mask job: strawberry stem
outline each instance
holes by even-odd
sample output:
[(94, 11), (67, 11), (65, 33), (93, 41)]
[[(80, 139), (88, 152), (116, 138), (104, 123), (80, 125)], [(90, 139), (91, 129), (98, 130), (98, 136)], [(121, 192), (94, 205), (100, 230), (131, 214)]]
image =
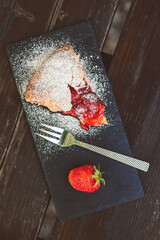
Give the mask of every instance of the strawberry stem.
[(95, 165), (94, 167), (94, 171), (95, 169), (94, 175), (93, 173), (92, 178), (96, 178), (94, 179), (96, 180), (95, 187), (100, 183), (98, 182), (102, 182), (105, 187), (105, 181), (102, 177), (103, 172), (100, 171), (100, 165), (98, 165), (98, 170)]

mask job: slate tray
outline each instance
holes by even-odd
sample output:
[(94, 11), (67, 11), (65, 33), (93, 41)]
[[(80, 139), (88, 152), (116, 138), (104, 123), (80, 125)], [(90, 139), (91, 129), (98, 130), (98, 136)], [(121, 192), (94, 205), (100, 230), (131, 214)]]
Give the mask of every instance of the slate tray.
[[(16, 83), (37, 149), (44, 172), (55, 206), (60, 221), (63, 221), (75, 218), (108, 208), (140, 198), (144, 196), (143, 189), (136, 169), (122, 164), (87, 150), (74, 146), (67, 148), (58, 147), (39, 137), (34, 133), (39, 132), (40, 122), (42, 122), (66, 128), (79, 140), (127, 155), (132, 156), (123, 126), (107, 76), (104, 67), (98, 47), (96, 43), (91, 24), (88, 22), (83, 22), (78, 24), (48, 33), (44, 35), (32, 38), (7, 46), (7, 51)], [(26, 89), (31, 77), (43, 61), (49, 56), (52, 51), (68, 43), (72, 45), (76, 53), (80, 54), (81, 62), (91, 83), (92, 87), (104, 102), (106, 106), (105, 114), (110, 125), (104, 125), (100, 127), (91, 127), (88, 132), (80, 128), (77, 120), (72, 117), (63, 116), (59, 113), (52, 113), (46, 108), (29, 103), (25, 101), (24, 97)], [(79, 192), (73, 189), (68, 182), (68, 174), (71, 169), (84, 164), (92, 164), (96, 165), (100, 164), (101, 168), (105, 173), (104, 177), (106, 182), (106, 186), (91, 194)]]

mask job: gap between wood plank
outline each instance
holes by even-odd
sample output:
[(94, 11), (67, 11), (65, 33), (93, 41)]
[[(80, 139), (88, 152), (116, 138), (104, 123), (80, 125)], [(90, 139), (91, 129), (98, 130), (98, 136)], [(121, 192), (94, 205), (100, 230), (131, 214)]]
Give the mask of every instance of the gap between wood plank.
[(58, 19), (60, 9), (63, 3), (63, 0), (57, 0), (56, 5), (55, 3), (55, 7), (53, 11), (52, 15), (50, 19), (49, 25), (47, 29), (47, 32), (54, 28), (54, 27), (56, 23), (57, 17)]
[(110, 24), (108, 24), (108, 29), (107, 27), (106, 33), (104, 37), (102, 43), (101, 41), (100, 50), (102, 53), (102, 50), (106, 41), (107, 37), (111, 27), (113, 20), (114, 17), (118, 7), (119, 4), (119, 0), (117, 6), (116, 4), (113, 11), (111, 12), (113, 13), (111, 19), (110, 20)]

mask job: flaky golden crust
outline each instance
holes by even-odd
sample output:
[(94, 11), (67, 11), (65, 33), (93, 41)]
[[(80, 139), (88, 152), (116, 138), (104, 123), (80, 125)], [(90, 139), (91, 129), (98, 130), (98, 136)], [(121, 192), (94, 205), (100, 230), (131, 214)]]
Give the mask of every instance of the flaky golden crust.
[[(35, 72), (35, 73), (31, 79), (28, 85), (25, 96), (26, 101), (47, 107), (48, 108), (53, 112), (61, 111), (62, 110), (58, 104), (54, 99), (52, 99), (46, 102), (41, 97), (41, 95), (40, 90), (38, 95), (35, 95), (33, 89), (34, 91), (34, 87), (41, 77), (41, 73), (43, 65)], [(74, 55), (77, 62), (79, 63), (79, 57), (74, 51), (71, 45), (67, 44), (58, 49), (58, 51), (62, 51), (66, 50), (66, 47), (69, 51), (70, 49)], [(80, 69), (79, 74), (79, 78), (83, 79), (84, 78), (86, 74), (83, 69), (80, 63), (79, 65)], [(53, 56), (49, 57), (52, 58), (52, 57)]]

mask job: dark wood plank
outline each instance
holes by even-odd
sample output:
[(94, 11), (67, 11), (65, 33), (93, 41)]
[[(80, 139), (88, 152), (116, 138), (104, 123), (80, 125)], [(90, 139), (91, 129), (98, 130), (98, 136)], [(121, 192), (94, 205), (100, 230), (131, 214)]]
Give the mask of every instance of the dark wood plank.
[(53, 240), (64, 239), (68, 240), (72, 239), (76, 239), (77, 235), (77, 234), (83, 225), (83, 224), (85, 217), (81, 218), (79, 218), (74, 220), (68, 221), (65, 223), (60, 223), (58, 219), (57, 217), (57, 219), (51, 234), (50, 239)]
[[(93, 240), (97, 239), (106, 240), (115, 239), (113, 240), (125, 239), (136, 240), (151, 239), (160, 240), (160, 219), (159, 215), (160, 209), (160, 190), (159, 185), (160, 167), (159, 163), (160, 153), (160, 136), (159, 132), (160, 126), (160, 83), (159, 79), (160, 75), (160, 68), (159, 64), (160, 54), (159, 46), (160, 32), (160, 6), (158, 0), (151, 3), (149, 0), (138, 0), (133, 3), (129, 13), (114, 56), (110, 67), (109, 76), (117, 102), (125, 127), (133, 153), (135, 157), (144, 159), (152, 164), (148, 173), (144, 173), (140, 172), (140, 176), (143, 184), (146, 195), (143, 199), (103, 211), (78, 220), (61, 224), (57, 222), (53, 230), (51, 239), (74, 239), (78, 240), (82, 239)], [(76, 234), (74, 231), (74, 237), (70, 236), (73, 229), (76, 229)]]
[(35, 147), (33, 141), (31, 141), (32, 137), (30, 131), (28, 131), (28, 126), (22, 110), (11, 142), (9, 151), (7, 153), (6, 159), (0, 172), (0, 187), (1, 191), (0, 198), (0, 233), (1, 239), (35, 239), (35, 238), (39, 224), (42, 220), (43, 214), (45, 210), (48, 199), (49, 192), (47, 188), (45, 183), (41, 166), (36, 151), (32, 151)]
[(70, 0), (64, 0), (62, 4), (61, 8), (59, 12), (59, 16), (56, 22), (56, 25), (54, 21), (52, 22), (52, 26), (55, 26), (55, 29), (59, 28), (80, 22), (88, 19), (92, 24), (96, 38), (98, 44), (101, 50), (103, 45), (104, 41), (109, 29), (118, 4), (119, 0), (103, 0), (99, 1), (95, 0), (90, 0), (84, 1), (78, 0), (74, 1)]
[[(134, 239), (156, 239), (156, 240), (160, 239), (160, 220), (159, 216), (160, 208), (160, 191), (159, 184), (160, 168), (159, 164), (160, 152), (160, 120), (160, 80), (160, 67), (159, 63), (160, 55), (159, 45), (160, 33), (158, 29), (160, 28), (160, 5), (159, 1), (155, 1), (150, 4), (150, 1), (139, 0), (134, 3), (130, 12), (115, 55), (113, 59), (109, 74), (113, 89), (115, 93), (120, 112), (123, 120), (134, 156), (145, 159), (151, 163), (150, 171), (147, 174), (141, 173), (140, 174), (146, 195), (144, 200), (134, 203), (131, 207), (127, 206), (126, 211), (130, 212), (130, 218), (128, 218), (129, 213), (122, 219), (120, 211), (117, 211), (117, 215), (121, 223), (117, 229), (117, 235), (121, 235), (122, 239), (126, 239), (132, 234), (134, 234)], [(120, 228), (124, 228), (124, 226), (128, 229), (132, 227), (130, 231), (121, 232)]]
[[(14, 82), (13, 77), (5, 50), (5, 46), (10, 43), (39, 34), (46, 31), (49, 27), (57, 1), (53, 0), (47, 2), (36, 0), (33, 6), (33, 1), (24, 1), (18, 1), (18, 5), (13, 1), (9, 11), (5, 11), (6, 18), (3, 16), (5, 27), (1, 36), (2, 44), (0, 51), (1, 62), (0, 81), (1, 82), (0, 89), (0, 129), (1, 133), (0, 140), (0, 160), (1, 166), (0, 173), (0, 180), (1, 192), (0, 196), (1, 206), (0, 223), (0, 237), (3, 239), (35, 239), (46, 207), (48, 203), (50, 195), (43, 175), (42, 170), (28, 126), (23, 112), (19, 117), (21, 110), (21, 102)], [(8, 14), (14, 13), (10, 17), (10, 21), (8, 21)], [(30, 212), (31, 208), (33, 212)]]

